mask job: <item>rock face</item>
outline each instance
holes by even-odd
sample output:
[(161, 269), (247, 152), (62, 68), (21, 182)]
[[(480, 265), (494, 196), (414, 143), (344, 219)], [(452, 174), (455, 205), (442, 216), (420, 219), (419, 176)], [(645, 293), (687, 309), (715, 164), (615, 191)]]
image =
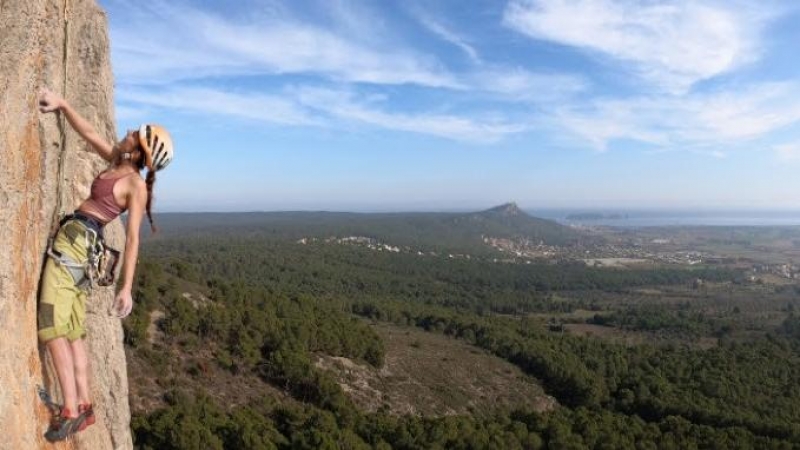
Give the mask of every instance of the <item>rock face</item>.
[[(108, 139), (114, 139), (113, 87), (106, 16), (93, 0), (0, 0), (0, 203), (3, 213), (0, 220), (0, 337), (0, 449), (54, 448), (42, 436), (51, 417), (37, 397), (36, 385), (44, 385), (58, 400), (57, 382), (47, 354), (37, 341), (36, 326), (37, 289), (47, 240), (55, 210), (70, 212), (86, 197), (93, 177), (106, 165), (56, 114), (40, 114), (37, 108), (37, 92), (45, 86), (62, 95)], [(106, 312), (113, 299), (113, 288), (99, 288), (90, 296), (87, 321), (93, 396), (97, 418), (96, 424), (55, 448), (70, 449), (132, 449), (126, 368), (120, 321)], [(118, 220), (106, 226), (107, 240), (116, 248), (122, 248), (124, 239), (122, 226)]]

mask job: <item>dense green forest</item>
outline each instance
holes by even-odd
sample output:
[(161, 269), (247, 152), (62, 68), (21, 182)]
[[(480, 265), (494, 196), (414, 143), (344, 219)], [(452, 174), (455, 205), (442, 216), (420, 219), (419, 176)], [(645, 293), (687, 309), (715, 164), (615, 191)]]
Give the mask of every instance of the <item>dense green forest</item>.
[[(134, 314), (124, 322), (128, 357), (143, 364), (161, 392), (158, 407), (134, 412), (135, 447), (145, 449), (395, 448), (399, 449), (580, 448), (795, 448), (800, 441), (800, 319), (793, 314), (794, 290), (748, 288), (740, 270), (714, 266), (665, 266), (636, 269), (603, 269), (567, 261), (526, 264), (497, 263), (485, 258), (463, 259), (381, 251), (327, 242), (297, 243), (301, 237), (336, 235), (351, 226), (351, 219), (293, 223), (289, 216), (282, 225), (247, 216), (245, 221), (192, 221), (144, 244), (138, 271)], [(470, 415), (430, 417), (361, 411), (330, 374), (314, 365), (314, 355), (342, 356), (379, 369), (385, 363), (385, 347), (370, 323), (387, 322), (450, 336), (511, 362), (536, 379), (561, 405), (546, 413), (525, 409), (477, 411)], [(244, 404), (229, 405), (213, 389), (188, 382), (210, 363), (234, 378), (254, 377), (287, 396), (254, 395)], [(551, 321), (557, 320), (668, 338), (631, 344), (555, 330)], [(381, 216), (374, 221), (387, 221), (368, 235), (388, 241), (416, 218), (402, 217), (398, 225)], [(470, 248), (476, 230), (456, 227), (447, 246)], [(643, 288), (662, 291), (663, 302), (643, 302), (639, 293)], [(162, 341), (147, 338), (155, 310), (164, 314), (157, 322)], [(506, 216), (483, 215), (484, 227), (502, 227)], [(699, 279), (722, 288), (699, 290), (691, 286)], [(698, 339), (714, 337), (716, 344), (707, 348), (692, 344)], [(404, 239), (425, 246), (412, 227)], [(584, 319), (575, 319), (579, 311), (591, 311)], [(751, 315), (754, 294), (759, 309)], [(758, 316), (781, 318), (758, 322)], [(441, 248), (441, 241), (424, 249)]]
[(395, 245), (429, 249), (435, 251), (467, 251), (485, 253), (487, 249), (482, 243), (481, 236), (507, 237), (523, 237), (553, 245), (570, 245), (595, 239), (552, 221), (529, 216), (511, 203), (477, 213), (374, 213), (370, 214), (319, 212), (225, 213), (162, 214), (158, 217), (166, 236), (191, 236), (206, 237), (223, 235), (234, 226), (238, 235), (270, 236), (290, 240), (311, 236), (362, 236), (382, 239)]

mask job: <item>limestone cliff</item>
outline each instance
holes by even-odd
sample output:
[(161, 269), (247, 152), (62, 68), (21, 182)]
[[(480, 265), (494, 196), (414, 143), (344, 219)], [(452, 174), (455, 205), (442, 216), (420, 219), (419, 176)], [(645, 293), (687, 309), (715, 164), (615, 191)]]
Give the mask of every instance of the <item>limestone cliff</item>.
[[(36, 386), (42, 383), (54, 392), (57, 386), (51, 365), (36, 336), (36, 295), (47, 237), (60, 196), (64, 211), (71, 211), (87, 194), (92, 179), (104, 166), (103, 160), (87, 149), (86, 144), (54, 114), (41, 115), (37, 108), (37, 91), (44, 85), (63, 95), (107, 138), (114, 139), (113, 86), (106, 15), (93, 0), (0, 0), (0, 203), (2, 210), (0, 217), (0, 351), (0, 449), (72, 448), (79, 449), (132, 449), (126, 368), (120, 321), (106, 313), (114, 294), (111, 288), (97, 289), (91, 297), (88, 313), (88, 340), (97, 424), (64, 443), (53, 447), (42, 438), (50, 417), (37, 397)], [(113, 246), (121, 249), (123, 241), (122, 225), (117, 221), (107, 226), (107, 237)], [(63, 151), (63, 171), (59, 172), (59, 160)]]

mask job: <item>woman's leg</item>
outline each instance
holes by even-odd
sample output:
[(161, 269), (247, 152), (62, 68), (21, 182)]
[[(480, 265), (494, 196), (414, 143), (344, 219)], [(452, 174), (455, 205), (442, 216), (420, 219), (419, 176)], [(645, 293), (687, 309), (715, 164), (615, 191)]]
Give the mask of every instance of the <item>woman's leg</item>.
[(78, 393), (78, 389), (76, 385), (76, 378), (72, 346), (65, 337), (60, 337), (48, 341), (46, 345), (51, 355), (57, 374), (61, 388), (63, 398), (64, 406), (70, 413), (73, 416), (77, 415)]
[(92, 413), (92, 423), (88, 422), (89, 413), (81, 412), (78, 403), (78, 399), (83, 393), (88, 383), (86, 379), (86, 360), (85, 353), (82, 343), (77, 345), (78, 351), (76, 355), (75, 350), (75, 342), (71, 342), (65, 337), (58, 337), (47, 342), (47, 347), (51, 354), (61, 387), (64, 404), (60, 414), (55, 415), (44, 437), (49, 441), (54, 442), (61, 441), (73, 434), (81, 431), (95, 421)]
[(70, 342), (73, 360), (75, 381), (77, 389), (77, 399), (79, 404), (86, 405), (91, 404), (91, 398), (89, 384), (89, 367), (85, 344), (83, 337)]

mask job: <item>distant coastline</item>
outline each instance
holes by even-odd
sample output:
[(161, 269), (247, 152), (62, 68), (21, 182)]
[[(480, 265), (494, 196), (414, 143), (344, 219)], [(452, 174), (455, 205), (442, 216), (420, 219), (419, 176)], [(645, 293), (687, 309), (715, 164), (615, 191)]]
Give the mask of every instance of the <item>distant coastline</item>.
[(566, 220), (583, 221), (612, 220), (620, 220), (629, 218), (627, 214), (617, 213), (603, 213), (590, 212), (586, 213), (576, 213), (570, 214), (565, 217)]
[[(521, 212), (537, 218), (551, 220), (565, 225), (576, 226), (601, 226), (625, 228), (679, 226), (725, 226), (730, 227), (753, 226), (761, 227), (770, 226), (786, 227), (800, 226), (800, 210), (769, 211), (747, 210), (654, 210), (641, 209), (623, 210), (563, 209), (549, 208), (547, 209), (526, 209)], [(285, 210), (263, 211), (201, 211), (191, 212), (165, 211), (158, 214), (166, 217), (185, 217), (190, 216), (198, 220), (204, 220), (208, 217), (216, 217), (228, 215), (244, 218), (249, 217), (257, 217), (264, 214), (279, 216), (285, 218), (295, 215), (324, 214), (335, 216), (368, 217), (389, 216), (406, 214), (413, 215), (435, 214), (436, 210), (414, 211), (351, 211), (331, 209), (327, 210)], [(471, 211), (455, 210), (442, 209), (437, 213), (446, 214), (461, 214)]]
[(800, 211), (705, 211), (649, 210), (618, 212), (575, 210), (530, 210), (525, 212), (534, 216), (552, 220), (569, 225), (603, 226), (627, 228), (673, 226), (800, 226)]

